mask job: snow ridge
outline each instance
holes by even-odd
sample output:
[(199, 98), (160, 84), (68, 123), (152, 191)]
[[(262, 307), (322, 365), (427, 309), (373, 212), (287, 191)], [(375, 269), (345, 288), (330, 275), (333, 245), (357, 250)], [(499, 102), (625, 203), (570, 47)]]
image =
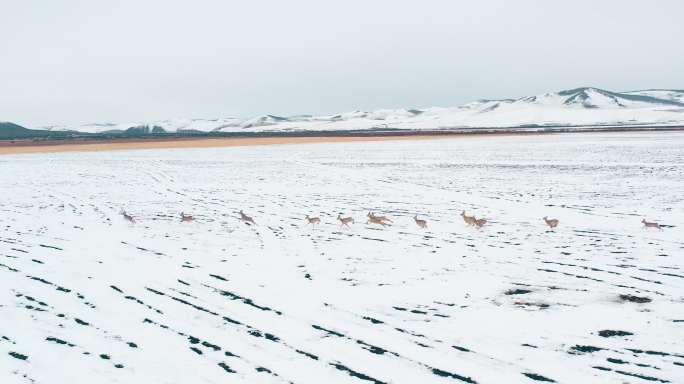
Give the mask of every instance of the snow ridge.
[(47, 126), (39, 129), (59, 131), (70, 130), (89, 133), (120, 132), (136, 127), (158, 127), (156, 132), (181, 132), (188, 131), (211, 132), (326, 131), (379, 129), (406, 129), (417, 130), (426, 129), (483, 128), (547, 127), (560, 126), (588, 126), (679, 125), (684, 124), (684, 90), (653, 89), (623, 92), (615, 92), (593, 87), (583, 87), (512, 99), (481, 100), (454, 107), (433, 107), (422, 109), (383, 109), (372, 111), (356, 111), (324, 116), (299, 115), (295, 116), (280, 116), (268, 114), (249, 118), (231, 117), (208, 119), (190, 119), (184, 118), (145, 122), (97, 123), (74, 126)]

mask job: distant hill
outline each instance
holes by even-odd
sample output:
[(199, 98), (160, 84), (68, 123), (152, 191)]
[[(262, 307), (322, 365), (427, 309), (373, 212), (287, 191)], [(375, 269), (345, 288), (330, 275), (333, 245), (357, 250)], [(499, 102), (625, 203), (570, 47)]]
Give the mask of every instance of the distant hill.
[(305, 132), (371, 131), (384, 130), (497, 129), (575, 127), (585, 127), (684, 126), (684, 90), (668, 89), (655, 89), (621, 92), (610, 91), (594, 87), (582, 87), (572, 89), (516, 98), (479, 100), (458, 106), (421, 108), (385, 109), (370, 111), (356, 111), (322, 116), (302, 115), (291, 116), (263, 115), (250, 118), (228, 117), (208, 119), (193, 119), (181, 118), (151, 121), (93, 123), (74, 126), (47, 126), (40, 129), (29, 129), (10, 123), (0, 123), (0, 138), (17, 137), (61, 137), (79, 134), (84, 136), (137, 137), (160, 135), (253, 134)]
[(210, 119), (174, 119), (148, 122), (88, 124), (72, 128), (79, 131), (100, 132), (116, 128), (124, 132), (129, 128), (143, 126), (159, 126), (167, 133), (184, 132), (246, 133), (269, 132), (305, 132), (396, 129), (417, 130), (427, 129), (530, 128), (593, 126), (663, 126), (684, 125), (684, 90), (655, 89), (623, 92), (615, 92), (593, 87), (581, 87), (572, 89), (524, 97), (474, 101), (460, 106), (398, 109), (385, 109), (370, 111), (357, 111), (321, 116), (302, 115), (292, 116), (263, 115), (250, 118), (229, 117)]
[(17, 138), (34, 137), (45, 133), (41, 130), (32, 130), (10, 122), (0, 122), (0, 138)]
[(0, 122), (0, 139), (16, 139), (39, 138), (58, 138), (67, 137), (72, 135), (76, 132), (70, 131), (65, 131), (53, 132), (41, 129), (30, 129), (11, 122)]

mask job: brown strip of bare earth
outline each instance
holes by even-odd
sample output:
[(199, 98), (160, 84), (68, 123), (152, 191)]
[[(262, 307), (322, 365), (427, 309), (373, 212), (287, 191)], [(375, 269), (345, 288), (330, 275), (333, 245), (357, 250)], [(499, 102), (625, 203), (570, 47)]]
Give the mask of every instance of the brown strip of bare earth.
[(507, 135), (535, 135), (571, 132), (624, 132), (647, 131), (684, 131), (684, 127), (639, 127), (625, 128), (602, 127), (598, 128), (537, 130), (506, 130), (452, 131), (448, 130), (434, 131), (397, 131), (383, 132), (324, 134), (291, 135), (283, 134), (271, 136), (265, 135), (240, 137), (185, 137), (179, 136), (165, 137), (115, 138), (99, 139), (101, 138), (46, 140), (25, 139), (7, 140), (0, 140), (0, 155), (7, 154), (76, 152), (148, 149), (197, 148), (247, 146), (282, 144), (296, 144), (395, 140), (427, 140), (432, 139), (490, 135), (498, 136)]
[(282, 144), (297, 144), (335, 142), (375, 141), (384, 140), (409, 140), (432, 139), (443, 137), (453, 137), (453, 135), (413, 135), (411, 136), (317, 136), (295, 137), (242, 137), (220, 138), (177, 138), (121, 139), (91, 140), (84, 141), (70, 140), (41, 141), (39, 142), (15, 140), (11, 142), (7, 141), (0, 141), (0, 154), (46, 153), (67, 152), (83, 152), (144, 149), (200, 148), (246, 146)]

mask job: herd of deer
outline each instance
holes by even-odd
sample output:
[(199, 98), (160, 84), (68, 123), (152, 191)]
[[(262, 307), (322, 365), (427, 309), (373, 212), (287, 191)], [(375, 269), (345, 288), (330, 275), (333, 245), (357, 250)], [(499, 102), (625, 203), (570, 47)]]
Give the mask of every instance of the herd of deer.
[[(384, 227), (392, 225), (393, 221), (384, 216), (378, 216), (372, 212), (368, 212), (366, 224), (376, 224)], [(473, 216), (468, 216), (464, 210), (460, 214), (467, 225), (474, 226), (478, 228), (482, 228), (487, 223), (486, 219)], [(343, 217), (338, 214), (337, 219), (342, 227), (351, 228), (349, 224), (353, 224), (355, 220), (351, 217)], [(240, 209), (240, 220), (249, 225), (257, 225), (252, 217), (248, 216)], [(559, 219), (549, 219), (546, 215), (542, 219), (549, 228), (553, 229), (557, 227), (559, 223)], [(662, 226), (656, 222), (649, 222), (642, 218), (643, 228), (655, 228), (662, 231)], [(321, 221), (320, 217), (311, 217), (307, 214), (304, 219), (312, 226), (320, 225)], [(415, 214), (413, 218), (417, 226), (425, 230), (427, 227), (427, 221), (423, 219), (419, 219)], [(180, 222), (191, 222), (195, 220), (194, 216), (181, 212), (180, 217)], [(125, 220), (131, 223), (135, 223), (135, 219), (123, 209), (121, 212)]]
[[(392, 225), (393, 221), (384, 216), (379, 216), (372, 212), (368, 212), (366, 224), (376, 224), (385, 227)], [(466, 224), (481, 228), (487, 223), (487, 219), (469, 216), (463, 211), (461, 216)], [(337, 214), (337, 219), (340, 223), (340, 228), (344, 227), (351, 228), (348, 224), (354, 224), (354, 217), (343, 217)], [(251, 225), (256, 225), (256, 221), (240, 210), (240, 220), (246, 224)], [(321, 224), (321, 217), (311, 217), (307, 214), (304, 219), (313, 227)], [(556, 219), (549, 219), (546, 215), (541, 219), (552, 229), (556, 228), (560, 222)], [(653, 222), (649, 222), (644, 219), (640, 221), (644, 224), (644, 228), (655, 228), (662, 231), (663, 229), (660, 224)], [(427, 221), (423, 219), (419, 219), (418, 215), (414, 215), (413, 220), (419, 228), (427, 229)], [(195, 217), (181, 212), (180, 217), (181, 224), (182, 223), (195, 221)], [(135, 223), (135, 219), (125, 211), (122, 210), (121, 213), (126, 221), (131, 223)]]
[[(366, 224), (376, 224), (384, 227), (391, 226), (393, 221), (384, 216), (379, 216), (372, 212), (368, 212)], [(461, 216), (466, 224), (481, 228), (487, 223), (487, 219), (469, 216), (463, 211)], [(340, 228), (344, 227), (351, 228), (348, 224), (354, 224), (354, 217), (343, 217), (337, 214), (337, 219), (340, 223)], [(558, 219), (549, 219), (546, 215), (541, 219), (552, 229), (556, 228), (560, 222)], [(311, 217), (307, 214), (304, 219), (313, 227), (321, 224), (321, 217)], [(246, 224), (251, 225), (256, 225), (255, 221), (240, 210), (240, 220)], [(644, 228), (655, 228), (662, 231), (663, 229), (660, 224), (646, 221), (645, 218), (640, 221), (644, 224)], [(413, 220), (419, 228), (427, 229), (427, 221), (423, 219), (419, 219), (418, 215), (414, 215)], [(195, 221), (195, 217), (181, 212), (180, 217), (181, 224), (182, 223)], [(122, 209), (121, 214), (127, 222), (135, 223), (135, 219)]]

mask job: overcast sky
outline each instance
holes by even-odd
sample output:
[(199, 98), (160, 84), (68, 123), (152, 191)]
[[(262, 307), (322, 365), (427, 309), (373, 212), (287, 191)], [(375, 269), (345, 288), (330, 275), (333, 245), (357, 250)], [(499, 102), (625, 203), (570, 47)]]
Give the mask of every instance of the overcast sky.
[(44, 0), (0, 1), (0, 119), (32, 127), (50, 124), (144, 121), (178, 117), (251, 116), (261, 114), (318, 114), (383, 108), (451, 106), (482, 98), (516, 97), (588, 85), (617, 90), (652, 88), (684, 88), (684, 1), (575, 0), (571, 1), (341, 0), (236, 1), (108, 0)]

